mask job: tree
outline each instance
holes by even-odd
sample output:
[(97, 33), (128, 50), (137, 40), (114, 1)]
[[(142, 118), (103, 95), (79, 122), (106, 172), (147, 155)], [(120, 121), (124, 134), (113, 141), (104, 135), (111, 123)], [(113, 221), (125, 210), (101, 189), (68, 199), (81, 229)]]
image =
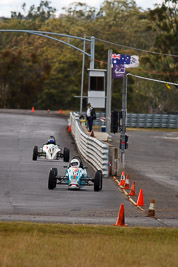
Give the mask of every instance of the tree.
[(22, 7), (23, 13), (19, 12), (18, 13), (13, 11), (11, 13), (11, 18), (16, 18), (21, 20), (23, 19), (30, 20), (34, 20), (39, 19), (43, 22), (44, 22), (50, 18), (55, 14), (56, 10), (56, 9), (50, 6), (51, 1), (43, 1), (41, 0), (41, 1), (38, 7), (35, 7), (35, 5), (30, 6), (29, 10), (27, 12), (26, 9), (26, 4), (24, 3), (23, 2)]
[[(74, 3), (68, 8), (57, 19), (53, 15), (55, 9), (50, 6), (50, 2), (46, 1), (41, 1), (38, 7), (32, 6), (26, 12), (26, 4), (23, 4), (21, 14), (12, 14), (12, 19), (0, 19), (0, 29), (20, 29), (39, 30), (63, 33), (83, 37), (85, 33), (89, 39), (91, 35), (96, 37), (95, 52), (95, 68), (107, 68), (107, 53), (108, 49), (112, 49), (114, 53), (131, 55), (138, 54), (138, 51), (133, 50), (122, 45), (165, 53), (172, 53), (177, 54), (177, 49), (175, 40), (177, 28), (177, 16), (172, 6), (168, 8), (168, 2), (176, 3), (173, 1), (165, 1), (164, 6), (159, 6), (152, 11), (144, 11), (137, 7), (134, 0), (105, 0), (97, 12), (94, 8), (80, 2)], [(65, 45), (33, 35), (17, 33), (0, 33), (0, 107), (11, 107), (29, 108), (33, 105), (40, 109), (68, 109), (79, 110), (79, 99), (73, 96), (80, 95), (81, 78), (82, 54), (75, 50)], [(128, 81), (128, 112), (174, 112), (178, 111), (177, 102), (177, 89), (170, 90), (163, 84), (140, 80), (129, 76)], [(176, 81), (174, 73), (177, 73), (177, 57), (170, 57), (139, 52), (140, 60), (141, 64), (138, 68), (127, 70), (132, 73), (152, 78), (168, 81)], [(121, 108), (122, 96), (122, 80), (113, 80), (113, 92), (112, 105), (113, 109)], [(86, 56), (85, 73), (84, 95), (87, 94), (88, 88), (87, 72), (90, 62), (90, 58)], [(82, 49), (84, 42), (70, 38), (70, 43), (78, 46)], [(86, 51), (90, 53), (90, 44), (86, 41)], [(103, 39), (119, 45), (111, 44), (97, 40)], [(59, 38), (66, 41), (66, 37)]]
[[(178, 45), (177, 47), (178, 40), (178, 23), (177, 4), (177, 0), (164, 0), (163, 4), (159, 7), (158, 5), (154, 10), (150, 10), (149, 15), (153, 23), (150, 29), (156, 31), (157, 35), (155, 39), (154, 46), (154, 50), (161, 53), (166, 54), (178, 55)], [(176, 56), (171, 56), (169, 57), (164, 55), (162, 56), (157, 56), (153, 63), (152, 57), (151, 62), (156, 68), (165, 72), (161, 78), (167, 78), (165, 79), (176, 83), (177, 79), (176, 73), (178, 70), (178, 60)]]

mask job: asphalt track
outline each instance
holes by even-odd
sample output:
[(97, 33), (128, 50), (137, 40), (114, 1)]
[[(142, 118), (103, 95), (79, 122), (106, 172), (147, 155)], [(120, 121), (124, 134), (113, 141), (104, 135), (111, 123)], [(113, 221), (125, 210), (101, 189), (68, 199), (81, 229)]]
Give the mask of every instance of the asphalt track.
[[(79, 191), (70, 191), (64, 186), (58, 186), (53, 190), (48, 190), (48, 175), (50, 167), (57, 167), (60, 174), (64, 174), (63, 166), (66, 165), (62, 160), (53, 162), (45, 160), (32, 161), (32, 150), (34, 145), (40, 146), (48, 140), (49, 135), (55, 135), (57, 142), (62, 148), (66, 147), (70, 148), (71, 156), (79, 155), (70, 133), (67, 132), (67, 122), (65, 118), (59, 115), (53, 116), (39, 116), (35, 114), (31, 115), (16, 114), (0, 113), (0, 206), (0, 220), (6, 221), (11, 220), (41, 222), (75, 223), (96, 224), (104, 224), (111, 225), (115, 223), (118, 215), (120, 204), (123, 203), (125, 210), (125, 222), (130, 226), (153, 226), (157, 227), (164, 226), (178, 226), (177, 221), (172, 218), (165, 218), (165, 220), (158, 220), (146, 217), (144, 213), (132, 205), (118, 188), (116, 184), (111, 178), (105, 178), (103, 182), (103, 191), (94, 193), (93, 186), (85, 188)], [(88, 165), (88, 172), (90, 176), (94, 175), (92, 168)]]
[[(125, 171), (130, 174), (130, 182), (135, 181), (137, 197), (132, 198), (136, 202), (140, 189), (142, 189), (144, 198), (145, 206), (148, 207), (153, 197), (155, 200), (155, 208), (157, 217), (170, 226), (174, 226), (178, 227), (178, 131), (169, 129), (155, 130), (157, 129), (129, 129), (127, 133), (129, 137), (129, 148), (126, 150)], [(119, 134), (113, 135), (113, 143), (115, 146), (119, 146)]]

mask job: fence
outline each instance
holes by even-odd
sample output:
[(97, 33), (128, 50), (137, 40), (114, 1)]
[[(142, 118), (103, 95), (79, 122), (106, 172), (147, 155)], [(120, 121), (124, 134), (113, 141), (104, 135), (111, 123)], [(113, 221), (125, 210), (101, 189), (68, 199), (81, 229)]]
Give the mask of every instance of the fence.
[(85, 134), (80, 124), (79, 115), (76, 113), (72, 113), (71, 111), (70, 116), (70, 121), (72, 136), (73, 134), (78, 149), (86, 161), (87, 161), (97, 170), (102, 170), (103, 175), (104, 177), (108, 177), (108, 173), (109, 151), (109, 147), (105, 144), (97, 139), (89, 136)]
[(138, 114), (128, 113), (127, 116), (127, 127), (144, 128), (178, 128), (178, 115), (164, 114)]
[[(127, 122), (126, 126), (128, 127), (143, 128), (178, 128), (178, 115), (166, 114), (143, 114), (137, 113), (139, 114), (133, 113), (127, 113)], [(105, 117), (105, 113), (100, 113), (102, 112), (95, 114), (97, 115), (97, 119), (94, 121), (94, 125), (99, 126), (105, 125), (105, 122), (101, 121), (100, 119), (101, 117)]]

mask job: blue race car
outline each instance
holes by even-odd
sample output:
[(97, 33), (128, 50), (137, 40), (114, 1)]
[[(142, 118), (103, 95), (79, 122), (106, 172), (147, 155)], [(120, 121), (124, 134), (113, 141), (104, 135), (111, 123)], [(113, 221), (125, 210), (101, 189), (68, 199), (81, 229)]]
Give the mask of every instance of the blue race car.
[(101, 170), (97, 170), (94, 178), (89, 178), (87, 174), (87, 168), (83, 166), (83, 163), (80, 157), (76, 156), (71, 160), (71, 161), (69, 165), (66, 170), (65, 176), (60, 176), (59, 177), (57, 168), (54, 168), (50, 169), (48, 183), (48, 189), (52, 190), (52, 189), (56, 188), (57, 183), (58, 184), (63, 184), (68, 186), (68, 189), (80, 189), (85, 186), (89, 186), (94, 184), (94, 191), (98, 191), (102, 190), (102, 172)]

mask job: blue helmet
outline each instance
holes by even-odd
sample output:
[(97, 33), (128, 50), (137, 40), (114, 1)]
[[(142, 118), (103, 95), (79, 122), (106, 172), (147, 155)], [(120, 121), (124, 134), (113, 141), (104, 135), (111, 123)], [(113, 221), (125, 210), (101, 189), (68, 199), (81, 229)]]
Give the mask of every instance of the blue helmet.
[(48, 142), (49, 143), (56, 143), (56, 141), (54, 137), (55, 136), (50, 136)]

